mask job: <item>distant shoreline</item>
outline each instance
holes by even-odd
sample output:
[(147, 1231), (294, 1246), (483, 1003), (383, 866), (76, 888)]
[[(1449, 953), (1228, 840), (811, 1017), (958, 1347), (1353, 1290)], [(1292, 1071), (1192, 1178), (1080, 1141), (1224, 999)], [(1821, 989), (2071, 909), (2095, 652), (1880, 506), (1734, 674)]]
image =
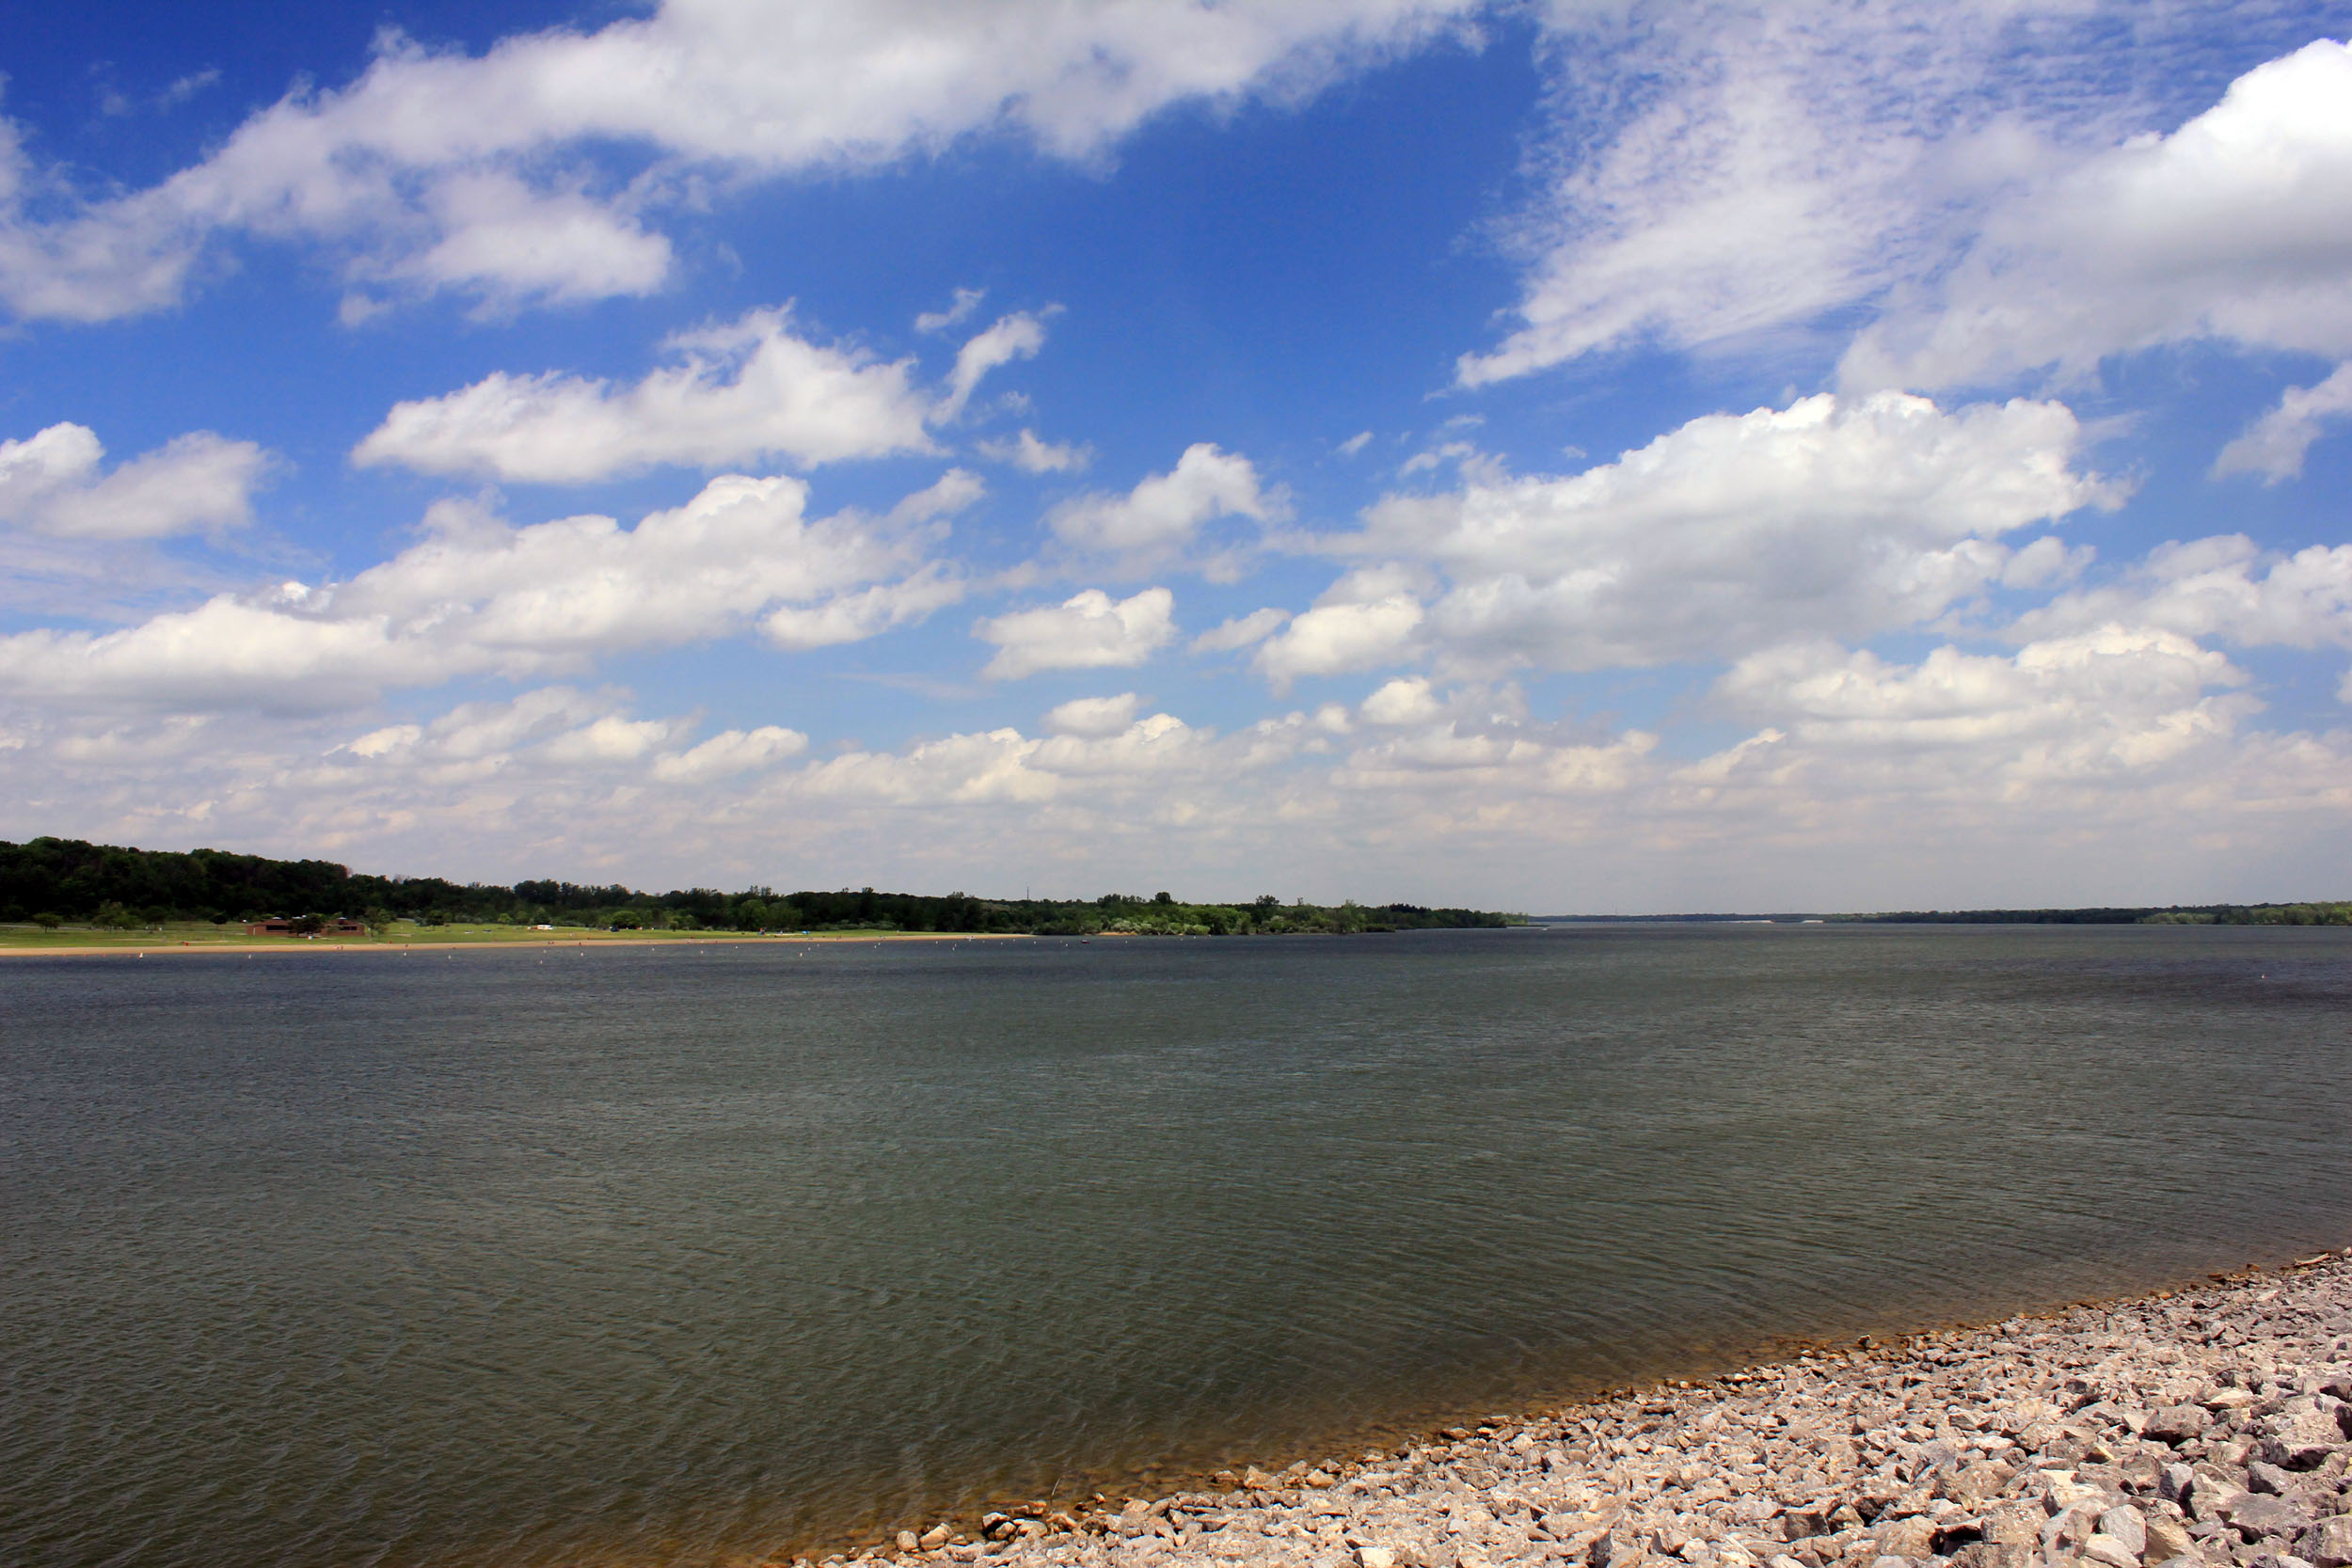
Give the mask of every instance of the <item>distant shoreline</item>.
[(1529, 923), (1538, 927), (1612, 924), (1822, 925), (2052, 925), (2083, 926), (2170, 925), (2352, 926), (2352, 901), (2316, 901), (2239, 904), (1908, 911), (1866, 912), (1827, 911), (1752, 913), (1693, 912), (1653, 914), (1552, 914), (1529, 916)]

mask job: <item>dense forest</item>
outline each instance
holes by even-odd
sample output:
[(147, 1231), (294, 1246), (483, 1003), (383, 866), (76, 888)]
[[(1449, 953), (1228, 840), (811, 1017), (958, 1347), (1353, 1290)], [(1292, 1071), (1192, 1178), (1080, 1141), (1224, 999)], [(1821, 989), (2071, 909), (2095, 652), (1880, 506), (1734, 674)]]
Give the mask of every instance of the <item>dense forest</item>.
[(1089, 901), (979, 898), (960, 892), (940, 896), (856, 890), (776, 893), (763, 886), (728, 894), (706, 887), (651, 895), (623, 886), (532, 879), (506, 886), (364, 875), (326, 860), (281, 861), (203, 848), (182, 854), (42, 837), (20, 845), (0, 841), (0, 923), (92, 924), (128, 930), (175, 921), (237, 922), (270, 916), (355, 917), (379, 928), (405, 919), (433, 927), (461, 923), (685, 930), (780, 930), (884, 929), (983, 933), (1236, 935), (1505, 927), (1523, 923), (1518, 915), (1405, 904), (1317, 906), (1265, 895), (1232, 905), (1179, 903), (1168, 895), (1109, 894)]

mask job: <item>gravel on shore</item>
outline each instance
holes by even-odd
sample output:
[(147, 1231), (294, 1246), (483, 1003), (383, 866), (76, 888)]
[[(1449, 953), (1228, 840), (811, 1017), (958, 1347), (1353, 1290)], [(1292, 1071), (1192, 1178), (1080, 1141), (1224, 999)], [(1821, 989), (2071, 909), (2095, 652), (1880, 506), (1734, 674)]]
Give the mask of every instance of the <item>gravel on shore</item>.
[(2252, 1271), (2197, 1289), (1792, 1359), (1698, 1383), (1673, 1382), (1534, 1418), (1449, 1429), (1439, 1442), (1216, 1477), (1216, 1491), (1184, 1493), (1075, 1515), (1037, 1503), (989, 1515), (970, 1538), (946, 1522), (857, 1556), (913, 1568), (979, 1562), (1009, 1568), (1485, 1568), (1551, 1561), (1579, 1568), (2352, 1568), (2352, 1248), (2267, 1274)]

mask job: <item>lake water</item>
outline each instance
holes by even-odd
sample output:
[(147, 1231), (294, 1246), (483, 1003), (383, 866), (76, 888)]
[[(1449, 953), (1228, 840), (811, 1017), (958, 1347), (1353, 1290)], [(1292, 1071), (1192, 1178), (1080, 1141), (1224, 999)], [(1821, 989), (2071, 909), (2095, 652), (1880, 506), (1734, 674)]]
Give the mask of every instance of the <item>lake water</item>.
[(650, 1564), (748, 1561), (999, 1498), (1163, 1484), (1237, 1460), (1281, 1461), (1648, 1375), (1729, 1366), (1799, 1335), (1836, 1338), (2108, 1292), (2352, 1240), (2352, 932), (2242, 929), (1621, 927), (1323, 939), (965, 942), (0, 961), (0, 1553), (8, 1564)]

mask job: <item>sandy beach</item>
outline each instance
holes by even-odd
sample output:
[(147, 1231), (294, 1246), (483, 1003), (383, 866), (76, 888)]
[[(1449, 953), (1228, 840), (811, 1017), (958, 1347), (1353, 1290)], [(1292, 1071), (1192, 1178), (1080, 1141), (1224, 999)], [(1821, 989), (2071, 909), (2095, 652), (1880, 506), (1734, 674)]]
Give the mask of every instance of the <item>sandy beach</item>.
[(1523, 1418), (1499, 1418), (1407, 1449), (1357, 1452), (1214, 1478), (1213, 1489), (1101, 1504), (1075, 1516), (1035, 1503), (989, 1515), (968, 1538), (955, 1522), (921, 1523), (859, 1556), (907, 1564), (985, 1561), (1031, 1568), (1277, 1564), (1313, 1568), (1489, 1568), (1522, 1562), (1704, 1568), (2345, 1568), (2352, 1560), (2352, 1249), (2145, 1297), (1798, 1357), (1698, 1383), (1673, 1382)]

